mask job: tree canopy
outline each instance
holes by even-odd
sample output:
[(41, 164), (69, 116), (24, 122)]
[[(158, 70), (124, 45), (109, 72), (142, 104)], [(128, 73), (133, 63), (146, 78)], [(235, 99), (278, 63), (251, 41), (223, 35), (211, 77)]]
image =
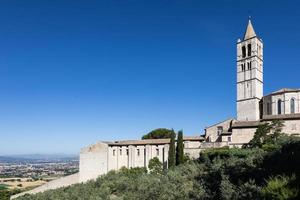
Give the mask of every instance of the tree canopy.
[(273, 146), (280, 137), (281, 136), (283, 136), (282, 129), (282, 128), (284, 125), (282, 121), (278, 120), (275, 120), (269, 123), (266, 123), (259, 125), (255, 133), (253, 138), (249, 143), (247, 146), (253, 148), (260, 148)]
[(153, 130), (145, 135), (142, 136), (142, 139), (158, 139), (171, 138), (172, 130), (164, 128), (159, 128), (154, 130)]

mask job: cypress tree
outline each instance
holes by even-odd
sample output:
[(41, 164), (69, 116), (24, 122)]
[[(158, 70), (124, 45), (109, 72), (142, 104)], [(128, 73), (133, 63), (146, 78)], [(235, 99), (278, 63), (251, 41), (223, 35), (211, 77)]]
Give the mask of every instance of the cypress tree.
[(173, 129), (172, 131), (170, 141), (170, 143), (168, 155), (168, 168), (171, 168), (175, 166), (175, 158), (176, 154), (175, 143), (175, 139), (176, 135)]
[(177, 142), (176, 153), (176, 165), (182, 164), (184, 161), (184, 151), (183, 136), (183, 132), (182, 130), (178, 132)]

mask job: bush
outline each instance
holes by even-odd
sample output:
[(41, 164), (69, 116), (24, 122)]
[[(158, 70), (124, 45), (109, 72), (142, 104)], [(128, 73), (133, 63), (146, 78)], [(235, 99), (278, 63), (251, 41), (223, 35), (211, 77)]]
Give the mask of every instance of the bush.
[(262, 193), (265, 199), (275, 200), (290, 199), (296, 199), (297, 195), (298, 195), (299, 191), (297, 188), (293, 188), (290, 183), (295, 180), (295, 176), (290, 177), (284, 176), (278, 176), (271, 178), (267, 181), (267, 185), (262, 189)]
[(157, 157), (152, 158), (149, 162), (148, 168), (149, 168), (150, 173), (155, 174), (162, 174), (163, 170), (163, 165), (159, 160)]

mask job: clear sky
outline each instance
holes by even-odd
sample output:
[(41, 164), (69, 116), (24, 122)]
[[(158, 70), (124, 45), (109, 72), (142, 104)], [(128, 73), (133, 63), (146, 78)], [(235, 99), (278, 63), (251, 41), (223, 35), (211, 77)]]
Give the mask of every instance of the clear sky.
[(264, 95), (283, 87), (300, 88), (300, 67), (299, 63), (300, 51), (300, 4), (296, 1), (216, 1), (182, 0), (174, 1), (166, 0), (136, 1), (110, 0), (48, 0), (28, 0), (24, 1), (12, 0), (1, 0), (0, 6), (0, 154), (41, 153), (78, 153), (81, 147), (102, 140), (138, 139), (150, 130), (160, 127), (183, 129), (186, 135), (202, 134), (205, 127), (219, 121), (235, 116), (236, 84), (236, 41), (243, 36), (249, 15), (251, 15), (255, 31), (264, 40)]

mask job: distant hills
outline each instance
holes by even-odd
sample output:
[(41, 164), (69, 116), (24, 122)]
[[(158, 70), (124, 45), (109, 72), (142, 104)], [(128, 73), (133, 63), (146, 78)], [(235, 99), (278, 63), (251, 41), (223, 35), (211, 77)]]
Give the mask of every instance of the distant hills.
[(41, 160), (39, 161), (45, 160), (43, 161), (56, 160), (70, 160), (79, 159), (79, 157), (78, 155), (68, 154), (20, 154), (18, 155), (6, 155), (0, 156), (0, 162), (17, 162), (30, 161), (34, 161)]

